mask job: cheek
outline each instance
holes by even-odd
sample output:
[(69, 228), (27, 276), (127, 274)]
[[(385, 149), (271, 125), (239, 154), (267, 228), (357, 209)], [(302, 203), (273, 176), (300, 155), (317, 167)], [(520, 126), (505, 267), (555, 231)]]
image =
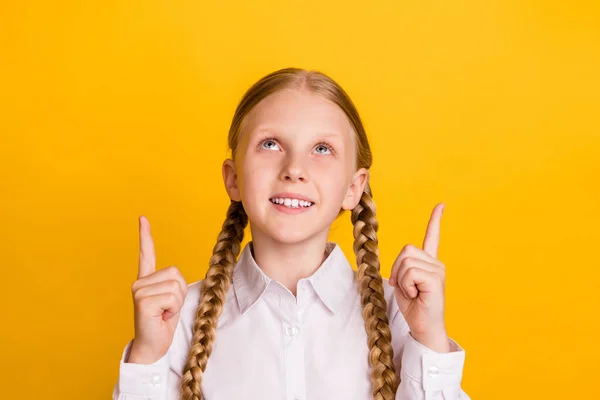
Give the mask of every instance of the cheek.
[(330, 204), (333, 206), (339, 203), (340, 207), (344, 199), (348, 189), (348, 183), (349, 177), (347, 171), (342, 165), (333, 163), (326, 164), (322, 163), (312, 174), (313, 180), (318, 186), (323, 195), (326, 195), (329, 200), (330, 198)]
[(318, 179), (321, 177), (331, 180), (338, 180), (346, 175), (346, 169), (343, 163), (336, 160), (325, 157), (321, 158), (322, 159), (316, 158), (310, 165), (310, 174), (313, 179)]
[(241, 166), (243, 172), (239, 181), (240, 190), (241, 190), (243, 199), (251, 200), (256, 197), (265, 197), (265, 191), (271, 190), (269, 188), (269, 183), (273, 180), (276, 169), (271, 165), (264, 165), (266, 163), (248, 162)]

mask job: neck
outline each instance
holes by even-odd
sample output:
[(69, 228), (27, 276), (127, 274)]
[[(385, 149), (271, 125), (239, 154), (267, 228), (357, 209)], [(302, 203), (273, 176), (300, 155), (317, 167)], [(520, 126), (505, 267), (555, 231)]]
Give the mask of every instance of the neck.
[(252, 241), (252, 254), (257, 264), (269, 278), (276, 280), (287, 288), (295, 297), (298, 280), (311, 276), (321, 265), (328, 255), (325, 253), (326, 249), (328, 230), (302, 241), (292, 243), (279, 241), (251, 227)]

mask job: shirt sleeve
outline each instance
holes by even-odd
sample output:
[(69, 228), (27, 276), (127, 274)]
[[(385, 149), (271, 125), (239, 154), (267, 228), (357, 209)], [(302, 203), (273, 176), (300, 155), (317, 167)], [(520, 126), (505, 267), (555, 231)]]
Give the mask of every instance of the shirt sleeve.
[(170, 355), (169, 351), (160, 359), (151, 364), (140, 364), (124, 362), (128, 359), (133, 339), (126, 346), (121, 357), (118, 381), (115, 386), (113, 392), (112, 400), (160, 400), (175, 399), (178, 392), (179, 375), (175, 374), (170, 368)]
[(409, 332), (409, 328), (400, 311), (397, 309), (390, 325), (394, 350), (394, 362), (396, 366), (396, 372), (400, 378), (400, 382), (395, 399), (400, 400), (471, 400), (469, 396), (461, 389), (461, 383), (466, 353), (464, 349), (453, 340), (449, 338), (450, 352), (446, 353), (440, 353), (430, 349), (417, 341)]
[(450, 353), (439, 353), (428, 348), (417, 341), (409, 333), (406, 338), (401, 361), (401, 381), (396, 396), (396, 400), (470, 400), (469, 396), (461, 389), (461, 383), (465, 357), (465, 351), (454, 340), (450, 339)]

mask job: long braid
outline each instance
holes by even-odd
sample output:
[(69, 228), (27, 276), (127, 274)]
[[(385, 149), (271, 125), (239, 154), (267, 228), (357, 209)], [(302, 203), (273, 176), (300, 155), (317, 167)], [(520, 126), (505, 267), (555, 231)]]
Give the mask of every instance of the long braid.
[(387, 308), (380, 270), (378, 241), (377, 236), (378, 223), (376, 218), (375, 207), (368, 182), (359, 203), (352, 211), (351, 219), (354, 226), (353, 233), (355, 239), (353, 248), (356, 255), (358, 270), (357, 269), (358, 289), (361, 297), (362, 313), (368, 338), (369, 354), (369, 364), (371, 368), (372, 392), (374, 400), (393, 400), (398, 386), (396, 379), (389, 323), (386, 312)]
[[(368, 339), (369, 355), (374, 400), (392, 400), (397, 388), (393, 359), (393, 351), (381, 275), (379, 271), (379, 254), (376, 233), (378, 226), (375, 216), (375, 206), (368, 183), (359, 203), (352, 211), (355, 241), (354, 246), (358, 268), (358, 287)], [(181, 384), (182, 400), (201, 400), (201, 381), (215, 338), (215, 333), (229, 287), (244, 231), (248, 218), (240, 202), (232, 201), (223, 228), (213, 252), (206, 278), (203, 283), (188, 360), (184, 368)], [(357, 110), (347, 94), (338, 83), (323, 73), (296, 68), (285, 68), (265, 76), (247, 90), (235, 111), (229, 132), (228, 141), (234, 161), (242, 130), (242, 123), (253, 108), (264, 99), (277, 91), (290, 88), (301, 90), (306, 89), (333, 102), (345, 113), (356, 134), (356, 168), (370, 168), (372, 161), (371, 153), (365, 130)]]
[(208, 359), (212, 351), (218, 319), (221, 314), (230, 285), (236, 261), (244, 235), (244, 230), (248, 222), (248, 218), (241, 202), (231, 201), (226, 219), (218, 236), (204, 281), (202, 282), (201, 295), (193, 328), (193, 335), (187, 361), (184, 367), (181, 382), (181, 400), (202, 400), (201, 385), (203, 372), (205, 371)]

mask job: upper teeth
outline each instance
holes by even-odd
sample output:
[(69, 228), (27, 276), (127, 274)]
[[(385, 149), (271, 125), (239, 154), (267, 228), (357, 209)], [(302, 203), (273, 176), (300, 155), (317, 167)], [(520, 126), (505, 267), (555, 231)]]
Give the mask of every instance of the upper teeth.
[(274, 199), (270, 199), (270, 201), (276, 204), (281, 204), (287, 207), (293, 208), (304, 207), (308, 207), (312, 205), (313, 203), (311, 202), (297, 199), (285, 198), (272, 198)]

